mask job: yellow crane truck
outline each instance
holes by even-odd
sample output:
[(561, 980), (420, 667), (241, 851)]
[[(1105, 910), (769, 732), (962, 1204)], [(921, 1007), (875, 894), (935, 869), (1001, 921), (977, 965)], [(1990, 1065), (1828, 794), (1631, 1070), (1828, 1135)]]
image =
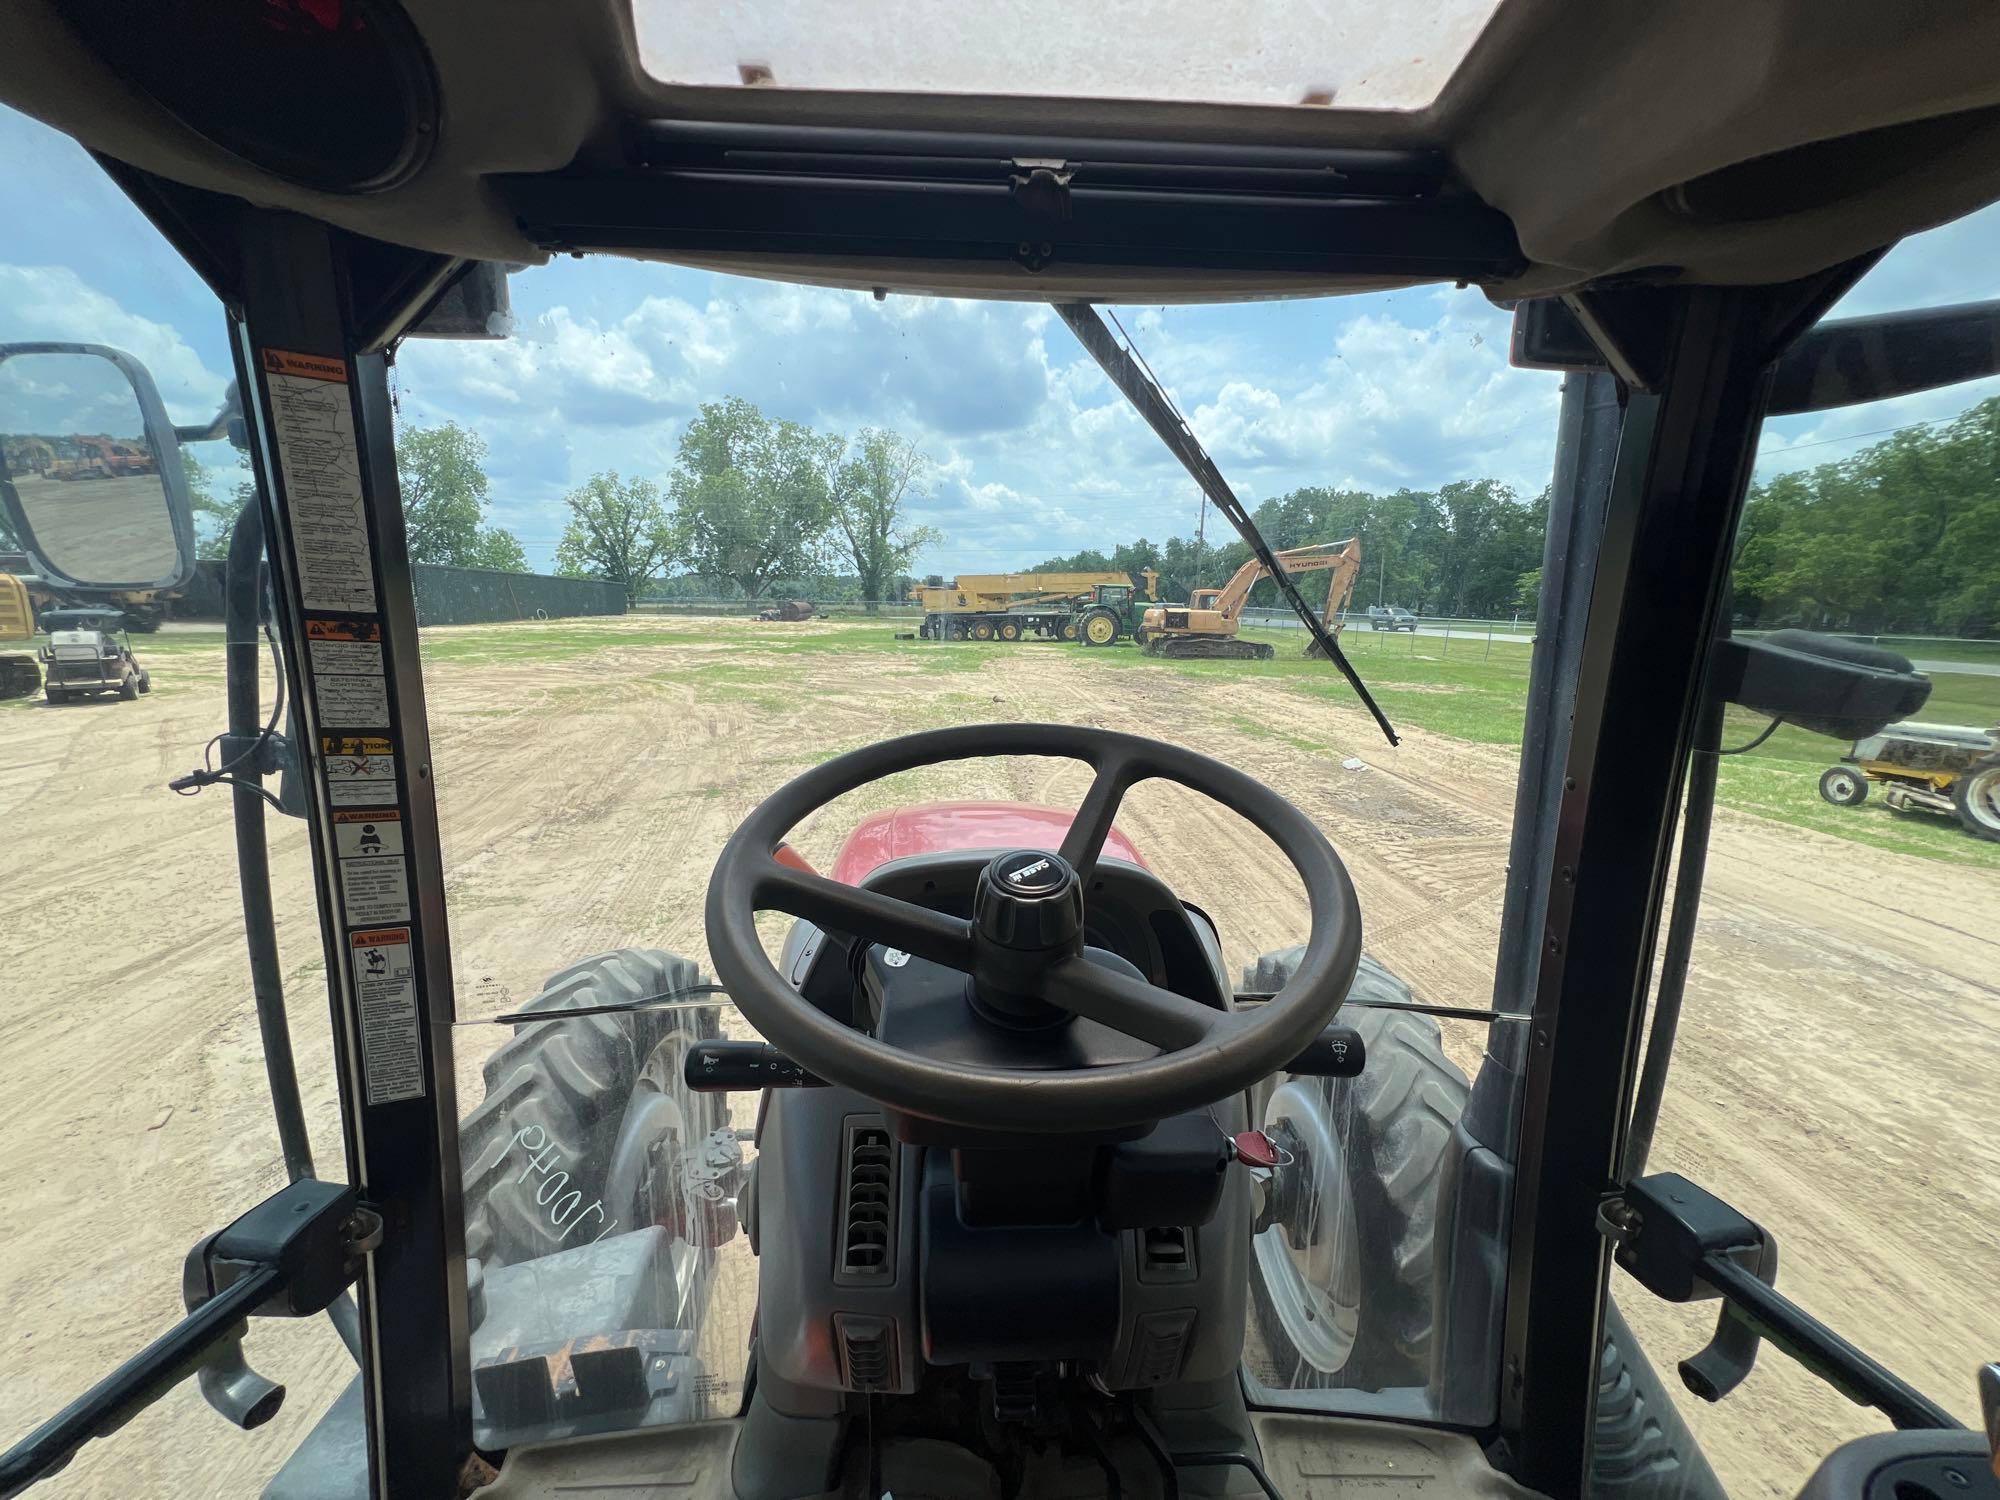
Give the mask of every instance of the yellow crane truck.
[(924, 607), (919, 637), (934, 640), (1016, 641), (1030, 637), (1076, 641), (1088, 646), (1109, 646), (1128, 633), (1137, 636), (1141, 603), (1158, 600), (1156, 570), (1142, 569), (1143, 589), (1125, 572), (1029, 573), (961, 576), (944, 585), (916, 585), (908, 597)]

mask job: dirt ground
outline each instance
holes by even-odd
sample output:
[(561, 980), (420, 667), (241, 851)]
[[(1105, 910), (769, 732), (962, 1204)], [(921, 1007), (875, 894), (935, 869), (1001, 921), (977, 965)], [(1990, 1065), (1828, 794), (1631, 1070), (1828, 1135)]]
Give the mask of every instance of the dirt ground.
[[(479, 1100), (478, 1064), (505, 1032), (481, 1021), (529, 998), (547, 972), (614, 945), (660, 946), (704, 959), (700, 897), (722, 840), (755, 801), (827, 753), (921, 727), (1022, 717), (1129, 729), (1187, 743), (1263, 778), (1321, 822), (1347, 860), (1362, 898), (1369, 949), (1431, 1001), (1489, 1003), (1516, 757), (1416, 730), (1390, 751), (1359, 712), (1213, 676), (1125, 667), (1058, 645), (991, 650), (978, 670), (936, 671), (920, 644), (903, 653), (777, 655), (761, 631), (830, 632), (832, 625), (689, 627), (686, 645), (635, 621), (630, 643), (543, 660), (531, 625), (509, 628), (509, 650), (483, 657), (446, 629), (427, 668), (458, 992), (460, 1109)], [(173, 1321), (185, 1249), (283, 1183), (248, 986), (226, 797), (175, 798), (163, 788), (221, 724), (221, 651), (158, 653), (147, 700), (0, 707), (0, 1089), (11, 1127), (0, 1161), (0, 1338), (0, 1436), (10, 1441)], [(2000, 1352), (2000, 1252), (1992, 1217), (2000, 1176), (1980, 1107), (2000, 1058), (2000, 894), (1990, 876), (1725, 812), (1718, 820), (1688, 1006), (1654, 1165), (1693, 1176), (1777, 1231), (1787, 1292), (1968, 1419), (1975, 1364)], [(254, 1494), (351, 1374), (348, 1357), (321, 1322), (255, 1325), (251, 1362), (291, 1390), (285, 1411), (255, 1434), (235, 1433), (186, 1386), (72, 1464), (48, 1495)], [(1303, 936), (1304, 895), (1264, 842), (1220, 807), (1150, 787), (1129, 798), (1120, 825), (1164, 877), (1217, 918), (1233, 963)], [(1737, 1496), (1790, 1496), (1828, 1446), (1878, 1424), (1768, 1350), (1746, 1387), (1720, 1407), (1683, 1406)], [(274, 819), (274, 884), (299, 1064), (323, 1176), (341, 1175), (321, 951), (301, 825)], [(987, 796), (1074, 803), (1084, 775), (1062, 762), (1011, 761), (932, 769), (842, 801), (795, 841), (822, 863), (862, 812), (919, 797)], [(1710, 1313), (1664, 1308), (1613, 1282), (1656, 1361), (1669, 1365), (1705, 1341)], [(719, 1316), (702, 1345), (720, 1365), (741, 1345), (741, 1326)], [(1477, 1064), (1479, 1027), (1453, 1023), (1447, 1045), (1468, 1068)], [(724, 1278), (745, 1307), (753, 1263), (731, 1254)]]

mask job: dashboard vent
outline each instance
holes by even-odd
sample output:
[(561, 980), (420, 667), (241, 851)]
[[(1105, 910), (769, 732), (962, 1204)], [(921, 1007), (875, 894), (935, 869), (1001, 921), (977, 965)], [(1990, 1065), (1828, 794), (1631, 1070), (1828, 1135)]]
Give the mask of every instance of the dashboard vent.
[(856, 1392), (885, 1390), (890, 1386), (893, 1361), (893, 1339), (891, 1325), (887, 1319), (837, 1313), (835, 1322), (845, 1387)]
[(842, 1204), (842, 1226), (837, 1274), (842, 1281), (890, 1281), (895, 1275), (896, 1145), (885, 1125), (875, 1117), (849, 1121), (845, 1128), (845, 1175)]

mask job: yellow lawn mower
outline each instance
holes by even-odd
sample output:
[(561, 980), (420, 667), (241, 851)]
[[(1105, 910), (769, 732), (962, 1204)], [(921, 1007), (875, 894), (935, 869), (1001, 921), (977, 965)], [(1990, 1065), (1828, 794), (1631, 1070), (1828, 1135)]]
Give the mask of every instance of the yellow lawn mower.
[(1828, 768), (1819, 779), (1819, 793), (1825, 801), (1839, 807), (1855, 807), (1867, 799), (1871, 783), (1885, 786), (1884, 802), (1897, 812), (1927, 811), (1956, 817), (1968, 832), (1985, 840), (2000, 841), (2000, 728), (1984, 730), (1970, 727), (1907, 722), (1893, 724), (1873, 736), (1854, 741), (1842, 764)]

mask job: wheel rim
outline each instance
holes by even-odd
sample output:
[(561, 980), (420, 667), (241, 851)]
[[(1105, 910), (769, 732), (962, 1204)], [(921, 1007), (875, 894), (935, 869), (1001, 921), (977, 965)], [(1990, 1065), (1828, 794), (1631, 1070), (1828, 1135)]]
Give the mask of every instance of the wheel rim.
[(1112, 638), (1113, 628), (1110, 622), (1100, 616), (1089, 620), (1084, 628), (1088, 639), (1094, 644), (1107, 644)]
[(1969, 817), (1983, 829), (1995, 835), (2000, 835), (2000, 764), (1971, 774), (1965, 791), (1964, 806)]
[(1828, 779), (1829, 800), (1838, 805), (1850, 805), (1857, 800), (1860, 787), (1860, 778), (1850, 773), (1834, 775)]
[(975, 639), (984, 640), (990, 640), (994, 633), (993, 628), (989, 623), (981, 622), (973, 627), (972, 633)]
[(1333, 1117), (1328, 1084), (1292, 1081), (1275, 1091), (1265, 1113), (1265, 1129), (1296, 1142), (1295, 1154), (1303, 1159), (1292, 1168), (1309, 1173), (1298, 1223), (1278, 1223), (1255, 1237), (1252, 1249), (1278, 1325), (1303, 1365), (1328, 1376), (1345, 1368), (1353, 1353), (1359, 1329), (1358, 1223), (1339, 1131)]

